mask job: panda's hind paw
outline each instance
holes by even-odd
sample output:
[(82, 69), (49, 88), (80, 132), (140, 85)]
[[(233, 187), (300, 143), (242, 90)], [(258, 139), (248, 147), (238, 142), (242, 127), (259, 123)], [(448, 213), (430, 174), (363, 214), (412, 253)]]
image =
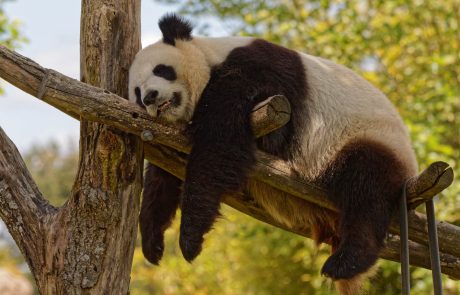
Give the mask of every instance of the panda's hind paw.
[(368, 251), (359, 251), (359, 249), (347, 249), (347, 250), (339, 248), (334, 254), (330, 256), (322, 267), (321, 274), (334, 280), (344, 279), (348, 279), (352, 278), (361, 273), (365, 272), (371, 268), (375, 263), (377, 256), (372, 253), (365, 253)]

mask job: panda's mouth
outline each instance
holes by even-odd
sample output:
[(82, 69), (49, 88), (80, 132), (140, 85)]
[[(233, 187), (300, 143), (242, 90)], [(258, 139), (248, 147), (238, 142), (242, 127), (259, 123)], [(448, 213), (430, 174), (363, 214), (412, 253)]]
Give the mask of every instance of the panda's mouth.
[(171, 99), (164, 102), (157, 106), (157, 116), (159, 116), (167, 110), (173, 106), (176, 107), (180, 105), (182, 98), (181, 93), (179, 92), (173, 92), (173, 95)]
[(168, 100), (170, 101), (167, 101), (163, 103), (158, 106), (158, 111), (163, 112), (165, 110), (171, 105), (172, 101), (173, 100)]

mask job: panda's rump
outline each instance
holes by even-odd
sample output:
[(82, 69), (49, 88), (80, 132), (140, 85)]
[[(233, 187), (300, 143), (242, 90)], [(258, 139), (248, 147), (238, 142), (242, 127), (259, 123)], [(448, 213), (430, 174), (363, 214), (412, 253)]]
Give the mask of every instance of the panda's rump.
[[(391, 207), (395, 204), (395, 200), (398, 196), (403, 183), (410, 175), (409, 171), (390, 149), (378, 142), (362, 139), (357, 139), (343, 147), (331, 162), (323, 167), (322, 172), (316, 179), (310, 179), (303, 177), (306, 183), (309, 182), (322, 187), (329, 192), (328, 198), (339, 208), (348, 208), (353, 205), (353, 215), (359, 216), (372, 209), (363, 205), (372, 202), (387, 204)], [(341, 238), (339, 219), (340, 214), (324, 208), (302, 199), (294, 197), (280, 190), (253, 179), (249, 179), (246, 188), (251, 196), (278, 222), (295, 231), (310, 232), (314, 240), (318, 243), (324, 242), (331, 243)], [(382, 229), (384, 232), (387, 225), (385, 220), (379, 220), (382, 224)], [(385, 216), (391, 212), (385, 209)], [(343, 202), (350, 202), (349, 206)]]

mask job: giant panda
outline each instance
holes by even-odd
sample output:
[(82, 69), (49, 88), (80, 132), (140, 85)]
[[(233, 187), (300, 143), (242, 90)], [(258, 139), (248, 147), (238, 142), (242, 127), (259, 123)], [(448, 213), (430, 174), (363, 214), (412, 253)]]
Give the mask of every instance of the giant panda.
[[(160, 168), (150, 165), (146, 169), (140, 219), (143, 253), (150, 262), (158, 265), (164, 250), (163, 235), (180, 205), (182, 211), (179, 243), (184, 258), (191, 262), (202, 250), (203, 237), (210, 229), (218, 216), (222, 196), (246, 189), (274, 219), (292, 229), (310, 228), (316, 243), (329, 242), (332, 246), (332, 254), (321, 269), (322, 274), (334, 280), (341, 294), (356, 294), (375, 263), (384, 244), (391, 216), (395, 210), (404, 181), (416, 174), (417, 165), (406, 127), (395, 109), (385, 95), (351, 70), (328, 60), (288, 49), (257, 38), (247, 37), (210, 38), (193, 36), (190, 22), (174, 14), (167, 14), (160, 19), (159, 26), (163, 35), (161, 40), (141, 50), (136, 56), (130, 69), (129, 84), (129, 99), (144, 107), (151, 116), (187, 124), (187, 134), (193, 146), (187, 161), (185, 183)], [(303, 200), (290, 197), (284, 193), (262, 183), (248, 179), (248, 173), (254, 165), (256, 148), (283, 159), (304, 180), (326, 188), (330, 199), (340, 211), (335, 216)], [(259, 139), (255, 139), (250, 122), (250, 113), (254, 106), (269, 97), (278, 94), (286, 96), (292, 107), (291, 119), (285, 126)]]

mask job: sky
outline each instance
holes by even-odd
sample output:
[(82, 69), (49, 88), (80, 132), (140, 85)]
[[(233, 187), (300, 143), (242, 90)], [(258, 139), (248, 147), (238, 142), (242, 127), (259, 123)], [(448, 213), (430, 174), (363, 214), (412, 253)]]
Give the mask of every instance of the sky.
[[(22, 23), (21, 32), (30, 40), (15, 51), (34, 60), (44, 67), (51, 68), (71, 77), (79, 80), (79, 49), (80, 9), (81, 1), (45, 0), (17, 0), (4, 4), (4, 11), (12, 19), (19, 19)], [(34, 144), (44, 144), (53, 139), (65, 148), (77, 145), (79, 136), (79, 122), (73, 119), (43, 102), (0, 80), (1, 86), (5, 91), (5, 95), (0, 96), (0, 126), (17, 146), (20, 152), (25, 152)], [(172, 6), (159, 5), (151, 0), (142, 0), (141, 26), (143, 47), (159, 39), (161, 34), (157, 26), (157, 21), (164, 13), (175, 11), (176, 7)]]

